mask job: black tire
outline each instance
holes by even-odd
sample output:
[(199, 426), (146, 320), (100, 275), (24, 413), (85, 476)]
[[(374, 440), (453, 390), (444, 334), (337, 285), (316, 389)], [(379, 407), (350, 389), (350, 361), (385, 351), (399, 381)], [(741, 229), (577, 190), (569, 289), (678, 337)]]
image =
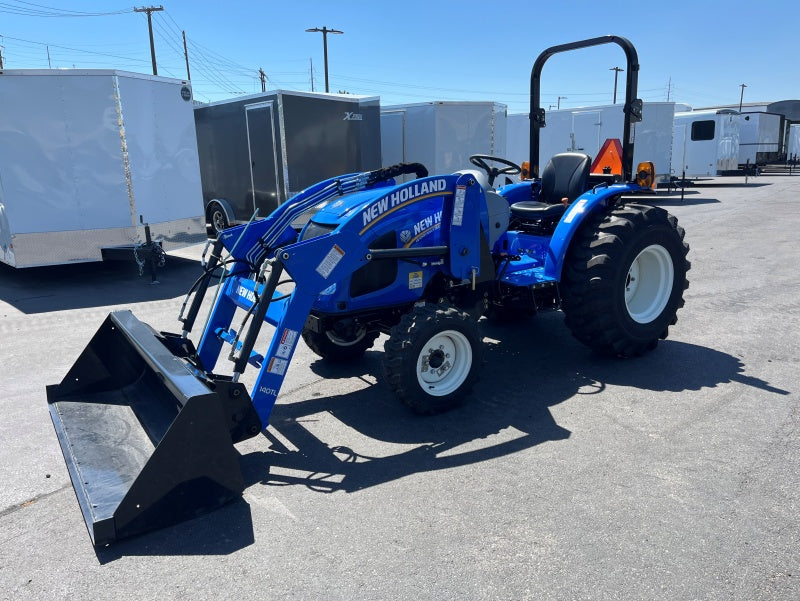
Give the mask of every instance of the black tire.
[(316, 332), (305, 328), (302, 332), (302, 338), (313, 352), (327, 361), (343, 363), (358, 359), (372, 346), (379, 335), (379, 332), (370, 332), (363, 329), (354, 336), (346, 337), (341, 336), (333, 330), (327, 330), (323, 332)]
[(385, 342), (384, 373), (391, 389), (398, 398), (415, 412), (421, 414), (441, 413), (462, 403), (476, 381), (481, 361), (482, 343), (476, 320), (467, 313), (445, 304), (428, 304), (413, 307), (412, 311), (403, 315), (399, 323), (391, 330), (389, 339)]
[(207, 229), (209, 234), (214, 236), (231, 226), (225, 212), (220, 204), (213, 202), (207, 207)]
[(640, 205), (629, 205), (606, 213), (590, 216), (577, 232), (566, 255), (561, 282), (562, 307), (566, 324), (578, 340), (600, 354), (626, 357), (637, 356), (655, 348), (659, 339), (667, 338), (669, 326), (676, 323), (678, 309), (684, 306), (683, 293), (689, 286), (686, 275), (691, 265), (686, 258), (690, 247), (684, 241), (684, 230), (678, 226), (676, 218), (660, 208)]

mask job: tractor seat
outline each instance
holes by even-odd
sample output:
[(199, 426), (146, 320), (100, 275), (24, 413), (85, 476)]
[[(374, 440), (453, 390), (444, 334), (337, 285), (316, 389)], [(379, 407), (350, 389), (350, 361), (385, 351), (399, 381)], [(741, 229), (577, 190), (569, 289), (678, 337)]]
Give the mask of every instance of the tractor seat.
[(510, 208), (512, 216), (528, 220), (559, 219), (567, 207), (562, 202), (562, 198), (568, 198), (567, 204), (571, 203), (579, 196), (587, 190), (591, 159), (587, 154), (573, 152), (555, 154), (547, 163), (542, 171), (541, 184), (538, 201), (523, 201), (512, 204)]

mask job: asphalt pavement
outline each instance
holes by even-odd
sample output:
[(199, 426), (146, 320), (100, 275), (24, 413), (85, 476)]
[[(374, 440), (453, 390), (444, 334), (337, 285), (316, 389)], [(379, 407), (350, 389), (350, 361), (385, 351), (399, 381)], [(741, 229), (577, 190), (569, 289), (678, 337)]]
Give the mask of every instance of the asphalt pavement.
[(797, 600), (800, 596), (800, 420), (797, 373), (800, 361), (800, 179), (798, 175), (769, 175), (753, 178), (716, 178), (679, 192), (661, 192), (645, 199), (676, 214), (690, 244), (690, 287), (669, 338), (643, 358), (620, 361), (596, 357), (570, 336), (560, 313), (544, 313), (523, 324), (480, 323), (486, 347), (480, 380), (468, 404), (433, 418), (413, 415), (394, 398), (381, 376), (382, 337), (361, 361), (347, 365), (327, 365), (300, 343), (268, 428), (262, 435), (237, 445), (246, 481), (244, 498), (209, 515), (97, 549), (91, 545), (48, 412), (44, 386), (60, 382), (110, 310), (127, 308), (158, 330), (180, 331), (177, 316), (185, 292), (199, 274), (200, 245), (170, 255), (154, 286), (131, 265), (91, 264), (20, 270), (0, 267), (0, 600), (104, 599), (477, 600)]

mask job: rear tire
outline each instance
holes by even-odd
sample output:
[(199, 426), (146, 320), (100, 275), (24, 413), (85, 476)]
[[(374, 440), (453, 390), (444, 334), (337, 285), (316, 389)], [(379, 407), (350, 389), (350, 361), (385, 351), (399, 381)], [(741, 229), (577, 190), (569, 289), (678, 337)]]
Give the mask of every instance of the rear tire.
[(384, 371), (387, 380), (394, 394), (417, 414), (433, 414), (442, 412), (461, 404), (476, 382), (482, 354), (482, 344), (476, 320), (467, 313), (445, 304), (415, 306), (411, 312), (404, 315), (396, 326), (392, 328), (389, 339), (385, 344)]
[(362, 357), (367, 350), (372, 347), (379, 334), (378, 332), (369, 332), (362, 325), (354, 336), (341, 336), (334, 329), (329, 329), (323, 332), (317, 332), (307, 329), (303, 330), (302, 337), (305, 342), (315, 354), (328, 361), (341, 363), (351, 361)]
[(678, 226), (676, 218), (659, 207), (629, 205), (607, 213), (589, 217), (576, 234), (565, 258), (561, 284), (562, 304), (566, 324), (576, 338), (599, 354), (625, 357), (638, 356), (656, 347), (658, 340), (667, 338), (669, 326), (677, 323), (677, 310), (684, 306), (683, 291), (689, 287), (686, 275), (691, 266), (686, 257), (690, 247), (684, 241), (684, 230)]

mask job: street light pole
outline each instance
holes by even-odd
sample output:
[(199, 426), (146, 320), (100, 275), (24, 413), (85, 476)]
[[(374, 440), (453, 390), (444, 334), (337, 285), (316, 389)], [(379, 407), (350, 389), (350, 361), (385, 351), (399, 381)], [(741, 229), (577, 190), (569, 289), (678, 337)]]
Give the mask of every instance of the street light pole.
[(618, 76), (619, 72), (620, 72), (624, 71), (624, 69), (618, 67), (614, 67), (609, 69), (615, 71), (614, 84), (613, 100), (613, 104), (616, 104), (617, 92)]
[(306, 30), (306, 32), (321, 32), (323, 35), (324, 57), (325, 85), (325, 89), (326, 93), (329, 92), (328, 63), (327, 46), (327, 33), (338, 34), (342, 34), (345, 32), (334, 29), (329, 29), (325, 26), (322, 28), (311, 28)]
[(741, 90), (740, 101), (739, 108), (739, 112), (741, 112), (742, 108), (743, 97), (744, 89), (747, 85), (743, 83), (744, 84), (740, 84)]
[(562, 99), (567, 99), (567, 97), (562, 96), (558, 96), (557, 103), (557, 110), (560, 110), (560, 103)]

